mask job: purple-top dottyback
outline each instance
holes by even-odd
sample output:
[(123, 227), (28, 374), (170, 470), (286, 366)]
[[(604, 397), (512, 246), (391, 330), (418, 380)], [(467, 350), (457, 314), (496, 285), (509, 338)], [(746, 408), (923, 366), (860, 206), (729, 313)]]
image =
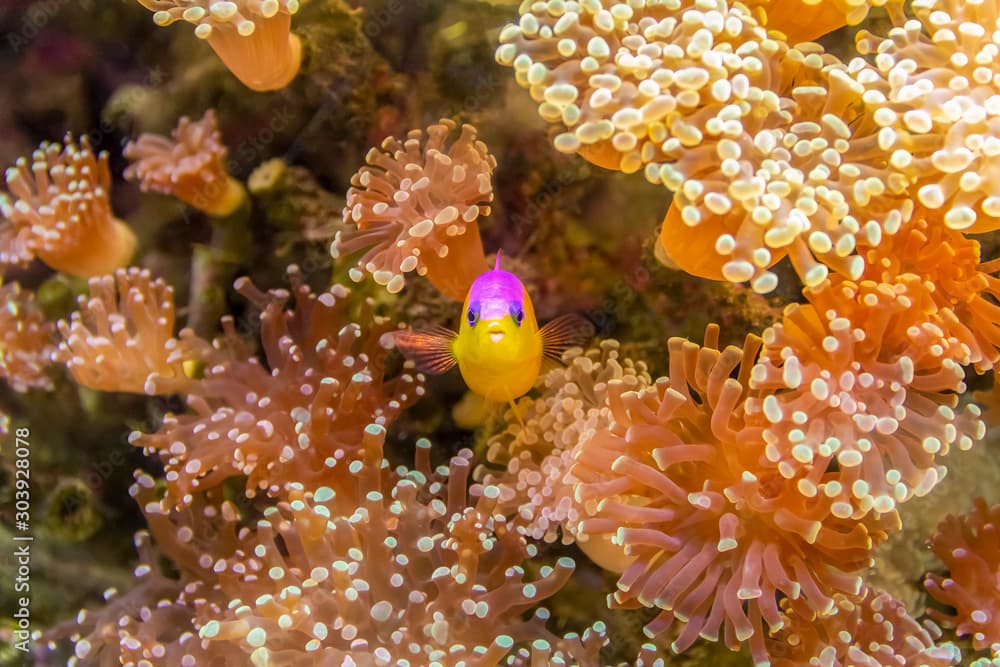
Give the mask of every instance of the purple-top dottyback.
[(477, 311), (478, 320), (488, 320), (499, 319), (512, 313), (512, 305), (518, 309), (523, 308), (525, 289), (521, 281), (512, 273), (499, 269), (495, 269), (484, 273), (477, 278), (470, 289), (468, 300), (470, 309)]

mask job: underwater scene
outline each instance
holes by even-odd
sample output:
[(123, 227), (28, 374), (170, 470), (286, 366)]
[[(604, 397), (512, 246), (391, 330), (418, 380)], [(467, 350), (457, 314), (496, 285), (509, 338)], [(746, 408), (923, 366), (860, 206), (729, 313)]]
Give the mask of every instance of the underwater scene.
[(1000, 334), (1000, 0), (0, 0), (0, 665), (44, 667), (548, 667), (1000, 667), (1000, 388), (994, 389)]

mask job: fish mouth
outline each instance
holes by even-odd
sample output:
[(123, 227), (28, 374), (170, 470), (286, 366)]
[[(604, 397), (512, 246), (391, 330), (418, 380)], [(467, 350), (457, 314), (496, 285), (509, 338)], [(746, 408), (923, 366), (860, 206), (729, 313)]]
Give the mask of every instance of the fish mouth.
[(491, 322), (488, 327), (487, 334), (492, 343), (496, 344), (503, 340), (505, 333), (499, 323), (495, 322)]

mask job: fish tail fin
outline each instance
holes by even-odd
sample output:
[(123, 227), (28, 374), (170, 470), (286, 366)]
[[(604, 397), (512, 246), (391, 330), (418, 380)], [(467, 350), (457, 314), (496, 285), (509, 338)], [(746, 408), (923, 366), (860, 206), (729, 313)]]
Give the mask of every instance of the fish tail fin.
[(452, 348), (452, 344), (457, 334), (450, 330), (443, 327), (436, 326), (422, 330), (403, 329), (393, 332), (392, 340), (396, 348), (408, 359), (412, 360), (420, 371), (429, 374), (442, 374), (448, 371), (457, 363)]
[(541, 328), (539, 332), (542, 337), (544, 356), (555, 361), (560, 361), (564, 352), (573, 347), (582, 345), (595, 335), (594, 325), (584, 317), (574, 314), (560, 316), (551, 321)]

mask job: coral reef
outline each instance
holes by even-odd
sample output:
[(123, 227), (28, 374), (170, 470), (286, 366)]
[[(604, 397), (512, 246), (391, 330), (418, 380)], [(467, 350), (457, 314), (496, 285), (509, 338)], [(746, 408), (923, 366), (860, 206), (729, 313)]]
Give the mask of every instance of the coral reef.
[(574, 481), (570, 472), (577, 447), (596, 430), (609, 427), (612, 417), (608, 406), (609, 392), (644, 389), (652, 383), (643, 363), (620, 358), (618, 341), (604, 340), (599, 348), (585, 352), (577, 348), (567, 351), (562, 358), (567, 367), (552, 370), (544, 376), (545, 393), (536, 400), (523, 398), (516, 406), (521, 421), (509, 425), (506, 430), (490, 439), (485, 457), (490, 463), (504, 465), (506, 469), (501, 472), (485, 469), (479, 473), (484, 485), (499, 489), (499, 509), (512, 516), (511, 524), (518, 530), (534, 539), (552, 542), (561, 536), (564, 543), (571, 543), (577, 536), (579, 522), (585, 515), (575, 495)]
[(904, 195), (906, 179), (868, 154), (877, 127), (858, 113), (864, 90), (814, 44), (793, 48), (769, 36), (743, 5), (727, 3), (613, 3), (606, 9), (599, 3), (558, 3), (532, 3), (520, 22), (503, 30), (497, 62), (514, 67), (518, 82), (529, 89), (542, 117), (570, 129), (553, 140), (557, 150), (579, 153), (596, 164), (629, 172), (644, 169), (648, 178), (676, 194), (659, 241), (667, 255), (684, 270), (708, 278), (751, 283), (756, 292), (771, 292), (777, 285), (777, 275), (767, 269), (787, 255), (805, 284), (819, 285), (832, 267), (856, 277), (864, 264), (854, 252), (859, 243), (875, 244), (883, 231), (891, 235), (909, 215), (913, 204)]
[[(31, 562), (0, 570), (0, 587), (31, 586), (3, 599), (0, 662), (26, 657), (41, 665), (609, 665), (939, 666), (1000, 661), (995, 425), (1000, 391), (987, 389), (1000, 357), (1000, 192), (996, 169), (998, 0), (466, 0), (402, 3), (379, 0), (142, 0), (94, 5), (12, 3), (0, 16), (12, 48), (0, 54), (8, 78), (0, 90), (0, 150), (12, 163), (0, 201), (0, 436), (0, 550), (30, 541)], [(489, 295), (501, 336), (529, 330), (559, 317), (595, 328), (597, 342), (546, 360), (509, 404), (491, 403), (497, 375), (423, 377), (401, 352), (471, 309), (470, 284), (495, 262), (516, 276), (516, 291)], [(481, 336), (476, 353), (498, 355), (497, 338)], [(181, 21), (195, 30), (158, 29)]]
[[(318, 296), (299, 280), (296, 268), (290, 268), (291, 292), (280, 290), (263, 293), (246, 280), (238, 281), (237, 290), (260, 309), (262, 360), (252, 356), (230, 320), (223, 323), (225, 334), (214, 343), (217, 354), (205, 357), (203, 375), (195, 379), (154, 374), (147, 379), (148, 393), (185, 391), (194, 414), (167, 415), (161, 428), (154, 433), (133, 432), (131, 443), (163, 458), (170, 498), (183, 505), (192, 501), (194, 491), (209, 489), (233, 475), (246, 475), (246, 493), (251, 496), (261, 489), (272, 495), (285, 495), (288, 484), (321, 480), (336, 491), (351, 483), (350, 465), (357, 457), (361, 433), (370, 422), (386, 426), (423, 393), (422, 376), (406, 369), (397, 377), (385, 382), (383, 372), (388, 351), (380, 336), (394, 328), (383, 319), (364, 311), (355, 323), (348, 314), (349, 290), (337, 284)], [(294, 310), (284, 309), (289, 296), (294, 300)]]
[(767, 660), (762, 621), (774, 632), (782, 626), (776, 600), (785, 596), (822, 615), (830, 612), (834, 594), (858, 595), (863, 583), (856, 573), (870, 562), (870, 548), (891, 526), (890, 516), (867, 525), (836, 516), (832, 497), (800, 493), (795, 480), (783, 478), (775, 466), (762, 466), (763, 431), (740, 407), (749, 390), (751, 366), (761, 341), (749, 336), (742, 348), (716, 349), (719, 331), (709, 328), (704, 347), (679, 339), (670, 339), (671, 373), (647, 391), (620, 391), (610, 400), (614, 416), (611, 427), (599, 431), (577, 451), (573, 474), (580, 480), (576, 498), (597, 503), (579, 528), (584, 534), (607, 535), (624, 551), (623, 572), (614, 595), (614, 604), (653, 606), (663, 611), (645, 628), (650, 637), (665, 632), (676, 620), (686, 627), (670, 645), (677, 652), (687, 649), (699, 635), (718, 640), (722, 628), (725, 644), (734, 649), (747, 640), (757, 664)]
[(784, 625), (773, 645), (774, 667), (791, 667), (799, 665), (840, 667), (846, 665), (870, 667), (919, 664), (929, 667), (945, 667), (958, 664), (961, 652), (953, 645), (936, 645), (942, 631), (931, 623), (925, 628), (914, 620), (900, 602), (883, 592), (868, 588), (855, 600), (838, 596), (834, 613), (822, 618), (804, 618), (797, 616), (791, 605), (785, 604)]
[[(268, 509), (252, 530), (238, 527), (238, 507), (227, 501), (213, 502), (211, 492), (181, 512), (171, 511), (150, 476), (139, 472), (132, 493), (143, 507), (157, 547), (182, 570), (177, 582), (159, 572), (149, 533), (141, 533), (135, 540), (141, 556), (138, 587), (98, 612), (81, 614), (74, 627), (59, 628), (52, 634), (73, 633), (77, 665), (94, 664), (121, 651), (122, 661), (154, 660), (166, 664), (222, 664), (229, 661), (289, 665), (310, 661), (380, 665), (423, 664), (446, 659), (494, 665), (513, 651), (509, 664), (546, 663), (592, 663), (606, 639), (600, 626), (560, 638), (545, 629), (547, 613), (539, 608), (528, 622), (520, 614), (553, 593), (572, 574), (573, 560), (562, 558), (531, 582), (518, 564), (534, 550), (493, 512), (498, 495), (493, 486), (472, 506), (466, 506), (465, 481), (468, 475), (470, 451), (454, 458), (444, 471), (430, 469), (430, 443), (418, 444), (416, 468), (390, 470), (381, 455), (386, 429), (373, 423), (364, 429), (361, 457), (350, 466), (355, 484), (338, 493), (325, 485), (309, 491), (299, 483), (291, 484), (286, 500)], [(155, 608), (141, 605), (150, 598), (160, 600)]]
[(204, 361), (209, 348), (189, 330), (180, 332), (180, 339), (174, 337), (175, 313), (172, 288), (160, 279), (153, 279), (149, 272), (133, 268), (89, 281), (90, 298), (79, 296), (79, 310), (73, 312), (69, 321), (63, 320), (58, 323), (61, 340), (55, 359), (64, 363), (78, 384), (97, 390), (157, 394), (155, 380), (182, 379), (186, 377), (185, 363)]
[(923, 206), (940, 212), (946, 227), (980, 233), (1000, 228), (1000, 202), (991, 180), (996, 166), (996, 109), (992, 106), (997, 90), (989, 55), (995, 48), (992, 35), (984, 26), (996, 25), (1000, 10), (993, 1), (967, 3), (956, 0), (915, 0), (910, 6), (916, 18), (908, 19), (899, 12), (894, 17), (895, 26), (886, 37), (863, 32), (857, 41), (860, 53), (874, 55), (874, 68), (852, 61), (853, 76), (866, 88), (865, 100), (879, 129), (879, 148), (890, 157), (890, 164), (911, 179), (916, 198)]

